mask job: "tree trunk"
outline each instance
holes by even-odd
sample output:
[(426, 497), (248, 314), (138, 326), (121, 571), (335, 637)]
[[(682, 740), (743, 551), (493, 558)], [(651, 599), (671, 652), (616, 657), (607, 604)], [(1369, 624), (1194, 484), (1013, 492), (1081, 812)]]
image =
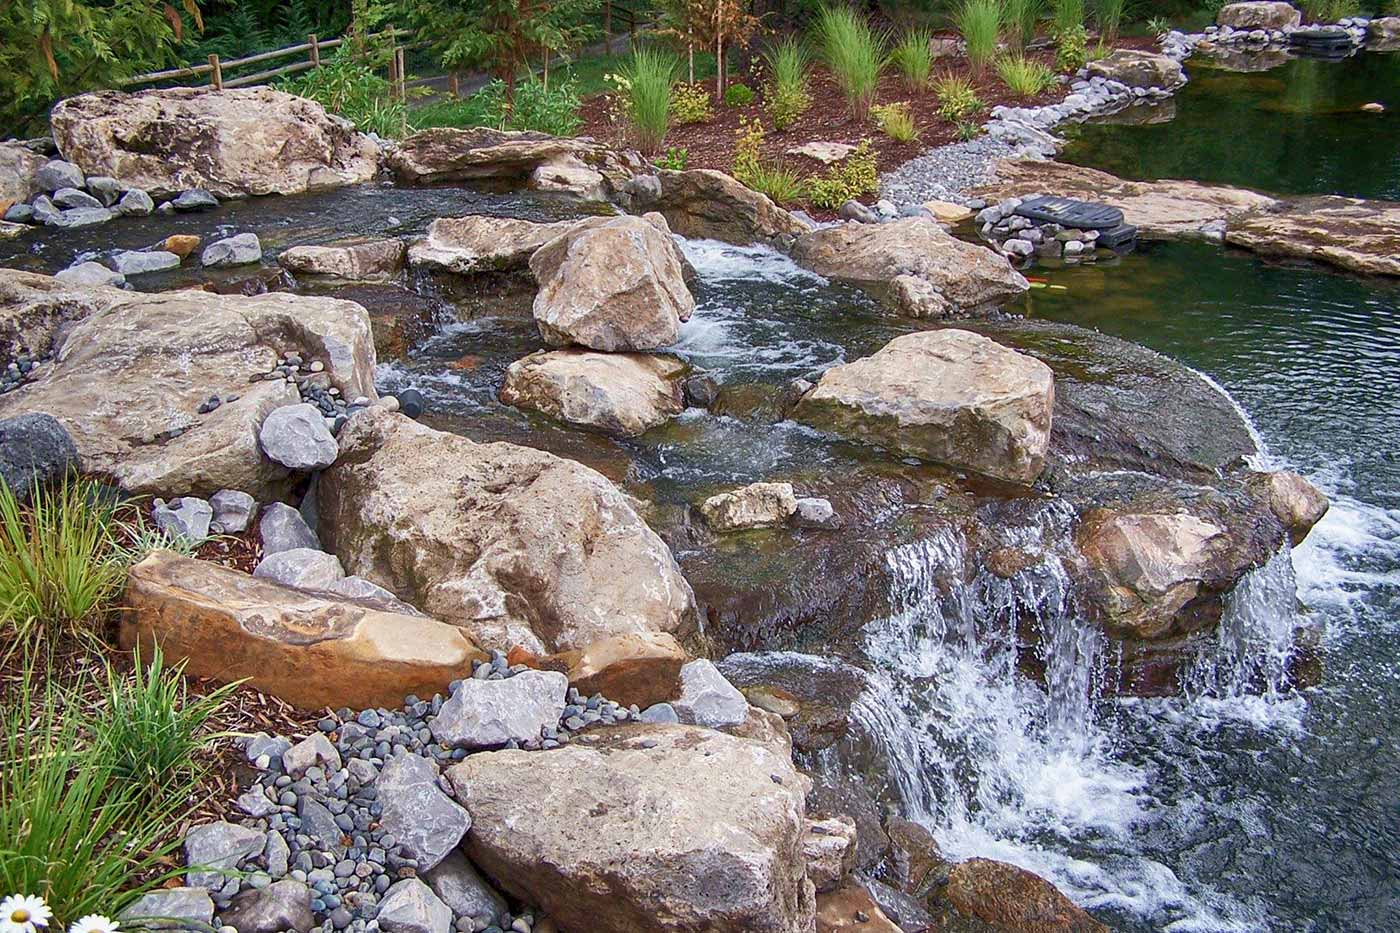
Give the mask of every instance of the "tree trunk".
[(688, 81), (691, 85), (695, 83), (694, 50), (694, 44), (693, 40), (687, 43), (688, 57)]

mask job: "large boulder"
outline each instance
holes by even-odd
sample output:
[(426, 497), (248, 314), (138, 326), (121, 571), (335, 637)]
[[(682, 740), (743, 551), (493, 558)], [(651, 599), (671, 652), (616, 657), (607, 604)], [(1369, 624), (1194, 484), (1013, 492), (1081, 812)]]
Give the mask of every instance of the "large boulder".
[[(797, 262), (828, 278), (865, 288), (892, 300), (912, 316), (931, 316), (924, 304), (936, 304), (940, 316), (974, 315), (988, 311), (1028, 291), (1029, 284), (1002, 256), (986, 248), (955, 238), (932, 218), (913, 217), (882, 224), (842, 223), (810, 232), (798, 239), (791, 254)], [(918, 291), (925, 302), (915, 302), (911, 296)], [(896, 279), (914, 280), (897, 284)]]
[(1400, 276), (1400, 202), (1329, 197), (1305, 198), (1267, 210), (1259, 210), (1231, 219), (1225, 234), (1226, 242), (1264, 255), (1323, 262), (1351, 272), (1376, 275)]
[(437, 128), (421, 131), (401, 141), (387, 161), (402, 183), (423, 185), (462, 182), (494, 182), (551, 191), (563, 191), (590, 200), (606, 200), (643, 166), (640, 157), (631, 152), (620, 152), (590, 140), (556, 137), (536, 132), (502, 131), (484, 127), (464, 128)]
[(408, 261), (411, 267), (467, 275), (491, 272), (523, 272), (528, 270), (530, 257), (544, 244), (577, 225), (577, 220), (545, 223), (483, 215), (470, 215), (456, 218), (438, 218), (430, 223), (425, 237), (411, 245), (408, 251)]
[[(52, 338), (53, 344), (30, 351), (55, 357), (19, 388), (0, 397), (0, 418), (41, 410), (56, 417), (75, 439), (83, 471), (109, 477), (130, 493), (210, 495), (224, 488), (242, 489), (262, 501), (278, 498), (290, 484), (289, 470), (264, 456), (258, 445), (258, 427), (272, 410), (302, 401), (297, 387), (281, 379), (263, 379), (289, 351), (323, 363), (326, 376), (345, 398), (374, 397), (375, 354), (368, 314), (360, 305), (342, 300), (271, 293), (249, 297), (184, 290), (153, 295), (108, 288), (69, 287), (45, 276), (0, 269), (0, 321), (39, 320), (35, 343)], [(212, 395), (224, 402), (212, 411), (200, 411)]]
[(979, 921), (987, 926), (978, 928), (1046, 933), (1107, 933), (1108, 928), (1091, 917), (1046, 880), (1017, 866), (982, 858), (975, 858), (953, 865), (949, 871), (947, 884), (940, 892), (944, 902), (960, 915), (964, 922)]
[(1154, 88), (1173, 89), (1184, 83), (1186, 79), (1181, 63), (1166, 55), (1138, 50), (1118, 49), (1104, 57), (1090, 62), (1086, 67), (1090, 77), (1098, 76), (1136, 88)]
[(0, 204), (24, 203), (44, 190), (38, 176), (49, 159), (18, 142), (9, 141), (0, 143)]
[(1258, 474), (1249, 478), (1251, 485), (1268, 505), (1270, 509), (1288, 531), (1291, 543), (1295, 546), (1301, 544), (1311, 530), (1329, 512), (1330, 504), (1326, 495), (1308, 480), (1295, 472), (1285, 470)]
[(246, 677), (251, 685), (303, 708), (400, 706), (406, 694), (429, 696), (471, 672), (471, 662), (487, 658), (462, 629), (423, 617), (379, 611), (330, 594), (308, 593), (252, 577), (232, 569), (158, 550), (129, 569), (120, 641), (128, 648), (139, 642), (147, 652), (157, 642), (169, 660), (188, 659), (188, 673), (227, 682)]
[(636, 436), (665, 422), (684, 409), (682, 381), (689, 367), (672, 356), (631, 353), (603, 353), (574, 349), (537, 352), (510, 364), (500, 394), (501, 401), (517, 407), (534, 410), (569, 423), (621, 436)]
[(1400, 47), (1400, 16), (1388, 16), (1371, 20), (1367, 28), (1367, 47), (1376, 50), (1393, 50)]
[(850, 438), (1011, 483), (1027, 485), (1035, 481), (1044, 466), (1049, 441), (1054, 397), (1052, 370), (1039, 361), (969, 331), (948, 329), (920, 332), (897, 338), (872, 356), (826, 370), (815, 388), (802, 397), (793, 413), (796, 419)]
[(581, 223), (540, 247), (530, 259), (529, 268), (540, 286), (532, 308), (544, 342), (553, 346), (576, 344), (603, 351), (641, 351), (665, 348), (678, 340), (680, 324), (689, 319), (696, 303), (685, 282), (685, 260), (674, 240), (642, 217), (621, 217)]
[(282, 252), (278, 257), (279, 264), (295, 273), (322, 275), (353, 280), (375, 280), (391, 277), (403, 268), (406, 247), (403, 241), (395, 238), (388, 238), (319, 245), (296, 246)]
[(66, 99), (53, 107), (51, 122), (56, 142), (65, 157), (88, 173), (116, 178), (124, 187), (141, 189), (154, 196), (167, 196), (189, 189), (203, 189), (221, 198), (271, 194), (291, 194), (371, 181), (378, 172), (379, 148), (344, 119), (327, 114), (321, 104), (264, 86), (243, 89), (173, 88), (136, 92), (100, 91)]
[(802, 850), (806, 781), (786, 758), (757, 743), (706, 729), (675, 725), (638, 725), (590, 730), (566, 747), (544, 754), (504, 750), (474, 755), (447, 772), (459, 801), (471, 812), (473, 823), (465, 844), (472, 861), (509, 893), (546, 911), (562, 929), (614, 933), (681, 931), (725, 933), (812, 933), (814, 897)]
[(691, 239), (716, 239), (740, 245), (760, 242), (783, 246), (810, 229), (808, 225), (764, 195), (749, 188), (723, 172), (710, 169), (696, 169), (685, 171), (659, 171), (653, 176), (641, 176), (628, 186), (631, 211), (657, 211), (664, 216), (672, 231)]
[(1282, 0), (1255, 0), (1251, 2), (1229, 3), (1221, 7), (1217, 15), (1216, 24), (1243, 31), (1266, 30), (1272, 31), (1296, 29), (1301, 24), (1301, 12), (1298, 7)]
[(349, 572), (369, 578), (436, 617), (468, 628), (482, 643), (505, 649), (518, 644), (538, 653), (583, 647), (600, 638), (631, 632), (667, 631), (681, 636), (695, 623), (694, 597), (667, 546), (635, 513), (625, 496), (603, 476), (576, 462), (508, 443), (481, 444), (422, 426), (399, 414), (373, 408), (351, 419), (340, 434), (341, 457), (319, 482), (319, 532), (328, 549), (338, 554)]

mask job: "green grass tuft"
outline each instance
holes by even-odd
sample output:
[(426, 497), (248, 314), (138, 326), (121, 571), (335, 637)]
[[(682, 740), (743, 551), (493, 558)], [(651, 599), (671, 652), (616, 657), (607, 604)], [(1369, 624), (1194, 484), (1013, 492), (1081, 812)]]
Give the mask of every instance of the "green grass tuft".
[(965, 0), (956, 15), (956, 23), (966, 45), (966, 53), (974, 73), (982, 74), (995, 58), (1001, 26), (1002, 9), (999, 0)]
[(810, 56), (805, 45), (796, 39), (790, 37), (770, 50), (765, 57), (769, 68), (771, 79), (765, 90), (765, 105), (776, 130), (782, 131), (793, 125), (810, 106), (811, 98), (809, 90)]
[(905, 143), (912, 142), (918, 139), (920, 134), (907, 103), (902, 102), (873, 106), (872, 113), (878, 126), (886, 135), (898, 142)]
[(932, 32), (926, 29), (916, 28), (906, 32), (890, 54), (890, 61), (903, 76), (906, 84), (911, 90), (920, 92), (928, 90), (933, 70), (933, 58), (931, 50)]
[(1048, 67), (1038, 62), (1017, 56), (1000, 58), (996, 66), (999, 77), (1017, 97), (1027, 98), (1037, 96), (1057, 84), (1055, 73)]
[(1007, 40), (1016, 50), (1023, 50), (1035, 37), (1037, 25), (1044, 11), (1046, 0), (1005, 0), (1004, 13), (1004, 27)]
[(670, 96), (677, 68), (677, 59), (669, 53), (655, 49), (641, 48), (635, 51), (631, 59), (623, 68), (623, 76), (628, 84), (625, 90), (628, 115), (634, 131), (638, 147), (647, 156), (653, 155), (659, 151), (669, 126)]
[(874, 102), (879, 78), (885, 63), (884, 36), (872, 30), (865, 18), (848, 7), (823, 6), (815, 23), (816, 38), (824, 60), (842, 90), (852, 115), (861, 120), (867, 117)]

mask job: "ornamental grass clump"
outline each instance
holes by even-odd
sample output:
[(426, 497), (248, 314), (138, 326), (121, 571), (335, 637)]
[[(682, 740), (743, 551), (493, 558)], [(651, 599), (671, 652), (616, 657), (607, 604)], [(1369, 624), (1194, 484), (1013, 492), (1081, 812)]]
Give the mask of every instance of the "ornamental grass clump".
[(790, 37), (770, 50), (765, 57), (768, 65), (771, 78), (765, 89), (765, 106), (776, 130), (784, 131), (794, 124), (810, 106), (811, 98), (809, 90), (810, 56), (805, 45)]
[(1045, 0), (1004, 0), (1004, 31), (1007, 42), (1014, 50), (1021, 51), (1035, 38), (1036, 29), (1045, 7)]
[(976, 74), (983, 74), (995, 58), (1001, 27), (1002, 8), (999, 0), (965, 0), (955, 17), (957, 27), (963, 38), (969, 63)]
[(896, 46), (891, 50), (890, 61), (903, 77), (906, 85), (912, 90), (920, 92), (928, 90), (933, 70), (933, 57), (931, 48), (932, 34), (928, 29), (916, 28), (906, 32)]
[(1126, 0), (1095, 0), (1095, 16), (1103, 42), (1109, 44), (1117, 40), (1126, 10)]
[(1048, 67), (1042, 63), (1016, 56), (999, 58), (996, 66), (998, 74), (1001, 79), (1015, 96), (1023, 98), (1034, 97), (1056, 85), (1056, 74)]
[(816, 37), (822, 56), (846, 99), (851, 114), (859, 120), (867, 117), (874, 102), (879, 78), (885, 64), (884, 37), (872, 29), (863, 16), (846, 7), (824, 6), (819, 13), (815, 25)]
[(671, 91), (678, 63), (674, 56), (659, 50), (642, 48), (635, 51), (616, 84), (624, 96), (626, 113), (631, 124), (638, 148), (646, 155), (653, 155), (658, 152), (669, 127)]
[(984, 105), (971, 82), (957, 75), (948, 74), (936, 80), (934, 90), (939, 103), (939, 114), (951, 122), (958, 123), (983, 109)]
[(1084, 0), (1052, 0), (1053, 4), (1052, 17), (1052, 32), (1058, 42), (1068, 33), (1077, 30), (1083, 30), (1086, 16)]
[(907, 102), (895, 102), (873, 107), (872, 114), (881, 131), (897, 142), (906, 143), (916, 141), (920, 135)]

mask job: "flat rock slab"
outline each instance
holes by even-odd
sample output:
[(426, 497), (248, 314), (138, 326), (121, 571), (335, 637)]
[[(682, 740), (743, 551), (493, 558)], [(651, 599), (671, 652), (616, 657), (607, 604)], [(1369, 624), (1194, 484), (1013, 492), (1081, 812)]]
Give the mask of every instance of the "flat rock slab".
[(390, 238), (319, 245), (296, 246), (283, 251), (278, 257), (279, 264), (292, 272), (341, 278), (349, 280), (377, 280), (391, 277), (403, 268), (406, 248), (402, 240)]
[(189, 189), (204, 189), (221, 198), (255, 195), (288, 194), (367, 182), (377, 175), (380, 154), (376, 144), (343, 119), (328, 115), (319, 103), (266, 87), (241, 89), (173, 88), (131, 93), (104, 91), (71, 97), (56, 104), (50, 117), (58, 148), (87, 173), (113, 177), (128, 188), (138, 188), (160, 198)]
[(808, 225), (761, 193), (752, 190), (725, 173), (710, 169), (695, 169), (684, 171), (662, 171), (636, 179), (628, 188), (633, 212), (656, 211), (664, 216), (671, 230), (684, 237), (716, 239), (738, 245), (748, 245), (755, 242), (784, 246), (809, 229)]
[(472, 861), (513, 895), (546, 911), (563, 929), (613, 933), (672, 931), (732, 933), (811, 933), (815, 900), (801, 849), (807, 783), (789, 760), (758, 743), (687, 725), (638, 725), (591, 730), (563, 748), (542, 754), (504, 750), (473, 755), (447, 772), (459, 800), (473, 815), (466, 847)]
[(1029, 485), (1041, 474), (1049, 444), (1055, 386), (1051, 370), (1041, 362), (969, 331), (949, 329), (910, 334), (894, 340), (872, 356), (826, 370), (816, 387), (799, 400), (794, 418), (856, 440), (1015, 484)]
[(306, 709), (325, 707), (396, 707), (408, 693), (426, 696), (443, 691), (451, 681), (470, 674), (472, 661), (487, 658), (462, 629), (427, 618), (373, 610), (353, 603), (292, 589), (227, 568), (158, 550), (129, 570), (121, 642), (127, 648), (139, 642), (147, 650), (157, 641), (169, 659), (189, 658), (188, 672), (225, 682), (247, 677), (252, 686)]
[(541, 246), (577, 225), (579, 221), (563, 221), (548, 223), (480, 215), (469, 215), (461, 218), (438, 218), (430, 223), (425, 237), (409, 246), (408, 261), (413, 268), (436, 270), (462, 275), (469, 275), (492, 272), (528, 272), (530, 258)]
[(1269, 256), (1313, 260), (1361, 274), (1400, 276), (1400, 202), (1359, 200), (1339, 197), (1318, 197), (1287, 203), (1274, 210), (1262, 210), (1232, 219), (1225, 233), (1226, 242)]
[(690, 368), (683, 361), (667, 355), (631, 353), (603, 353), (574, 349), (537, 352), (510, 364), (500, 394), (501, 401), (518, 407), (534, 410), (569, 423), (625, 437), (636, 436), (663, 423), (684, 410), (683, 378)]
[[(325, 362), (329, 381), (347, 397), (377, 397), (373, 383), (375, 355), (368, 314), (355, 302), (273, 293), (247, 297), (188, 291), (149, 294), (66, 285), (46, 276), (0, 269), (0, 339), (28, 340), (30, 353), (56, 356), (23, 386), (0, 397), (0, 418), (40, 410), (56, 416), (75, 440), (84, 472), (106, 476), (133, 494), (209, 496), (222, 489), (241, 489), (263, 502), (280, 497), (290, 482), (288, 469), (264, 457), (257, 443), (257, 428), (273, 409), (301, 401), (297, 389), (283, 380), (253, 381), (274, 369), (282, 353), (296, 351)], [(226, 400), (214, 412), (200, 413), (199, 408), (213, 394)]]

